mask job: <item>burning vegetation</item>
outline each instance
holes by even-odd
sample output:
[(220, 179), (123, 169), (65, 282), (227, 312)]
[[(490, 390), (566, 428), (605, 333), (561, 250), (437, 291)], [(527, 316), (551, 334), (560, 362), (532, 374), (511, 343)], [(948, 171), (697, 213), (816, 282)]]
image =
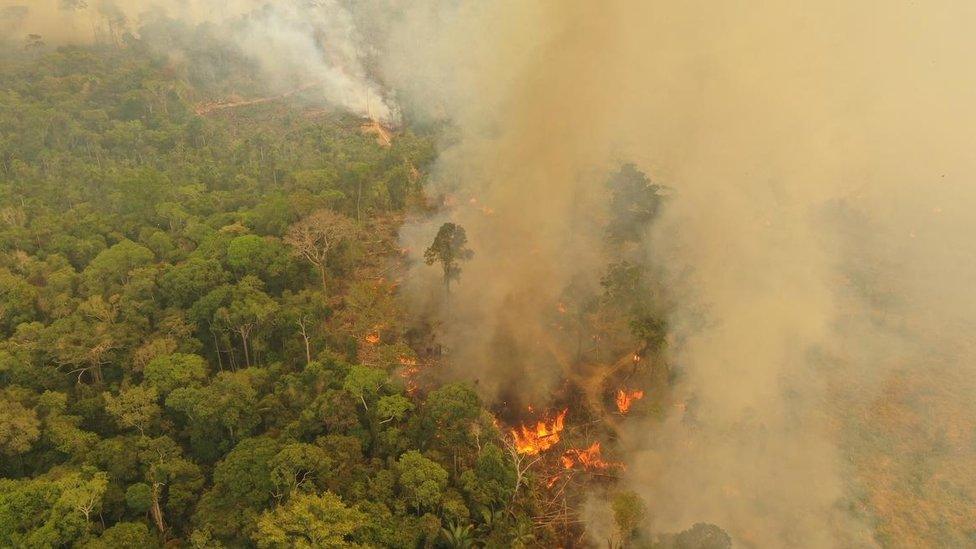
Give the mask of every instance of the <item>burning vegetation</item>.
[(643, 398), (644, 394), (644, 390), (628, 390), (624, 388), (620, 388), (616, 394), (615, 401), (617, 409), (620, 414), (627, 414), (630, 410), (634, 402)]
[(560, 441), (561, 433), (564, 429), (564, 422), (568, 409), (564, 409), (551, 419), (544, 419), (537, 422), (534, 427), (523, 424), (519, 428), (510, 430), (518, 454), (536, 455), (551, 448)]
[(399, 371), (399, 377), (403, 380), (407, 393), (412, 395), (415, 394), (419, 386), (418, 384), (417, 377), (421, 370), (421, 368), (417, 359), (400, 355), (397, 360), (401, 367)]
[(623, 468), (622, 464), (608, 462), (603, 459), (601, 451), (601, 446), (600, 442), (595, 442), (585, 449), (571, 449), (566, 451), (560, 458), (563, 468), (566, 469), (581, 468), (588, 471), (597, 470), (604, 470), (615, 466)]

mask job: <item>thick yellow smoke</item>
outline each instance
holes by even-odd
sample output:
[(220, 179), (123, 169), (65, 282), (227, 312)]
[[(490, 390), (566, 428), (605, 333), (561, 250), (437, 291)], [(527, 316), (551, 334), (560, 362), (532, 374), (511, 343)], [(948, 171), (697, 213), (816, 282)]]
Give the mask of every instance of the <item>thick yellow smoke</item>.
[[(950, 345), (960, 353), (939, 360), (972, 371), (969, 329), (973, 311), (974, 252), (967, 212), (973, 207), (975, 74), (967, 68), (976, 8), (956, 2), (683, 2), (603, 1), (429, 3), (406, 14), (387, 72), (408, 97), (457, 122), (460, 140), (443, 154), (437, 181), (461, 197), (475, 196), (495, 212), (460, 206), (447, 214), (467, 227), (477, 258), (466, 266), (446, 330), (450, 348), (466, 373), (493, 386), (519, 370), (544, 386), (554, 373), (532, 352), (499, 358), (495, 344), (531, 349), (545, 328), (546, 307), (575, 274), (599, 272), (599, 178), (620, 160), (634, 160), (651, 176), (675, 189), (668, 210), (647, 242), (678, 306), (671, 319), (670, 361), (685, 373), (676, 396), (687, 403), (663, 421), (628, 430), (629, 478), (650, 503), (654, 531), (676, 531), (702, 520), (720, 524), (744, 545), (762, 547), (871, 545), (871, 535), (846, 504), (860, 463), (842, 444), (842, 432), (856, 428), (850, 417), (868, 410), (896, 368), (928, 374), (937, 370), (926, 349)], [(405, 233), (412, 246), (420, 249), (443, 219), (435, 219)], [(519, 330), (510, 340), (496, 337), (514, 326)], [(947, 516), (971, 513), (972, 508), (944, 510)], [(893, 298), (883, 303), (871, 299), (878, 292)]]

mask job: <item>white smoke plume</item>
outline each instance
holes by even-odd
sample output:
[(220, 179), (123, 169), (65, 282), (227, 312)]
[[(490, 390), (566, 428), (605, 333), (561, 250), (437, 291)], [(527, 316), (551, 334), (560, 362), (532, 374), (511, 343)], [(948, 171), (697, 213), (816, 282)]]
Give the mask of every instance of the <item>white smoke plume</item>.
[[(217, 2), (206, 0), (140, 0), (122, 1), (100, 0), (75, 1), (57, 0), (0, 0), (0, 27), (15, 43), (30, 34), (40, 35), (49, 44), (83, 43), (101, 40), (117, 41), (127, 32), (138, 36), (143, 25), (166, 18), (193, 26), (202, 25), (228, 47), (233, 48), (258, 65), (269, 88), (284, 92), (283, 86), (312, 86), (329, 102), (350, 112), (391, 125), (399, 123), (399, 112), (384, 89), (366, 69), (370, 48), (356, 26), (351, 13), (345, 4), (337, 0), (232, 0)], [(149, 44), (160, 48), (165, 44)]]

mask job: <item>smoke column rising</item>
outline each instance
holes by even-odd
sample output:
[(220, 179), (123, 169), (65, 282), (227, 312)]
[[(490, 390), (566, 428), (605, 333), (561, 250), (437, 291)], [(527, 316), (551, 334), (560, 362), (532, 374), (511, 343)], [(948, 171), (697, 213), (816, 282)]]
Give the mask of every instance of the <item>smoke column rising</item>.
[[(497, 361), (491, 345), (501, 342), (532, 349), (554, 295), (578, 272), (600, 272), (600, 177), (622, 160), (634, 160), (655, 179), (675, 189), (666, 214), (646, 240), (677, 306), (670, 319), (670, 361), (684, 373), (675, 391), (678, 404), (666, 420), (628, 429), (623, 440), (629, 452), (628, 485), (636, 486), (650, 504), (654, 531), (677, 531), (701, 520), (720, 524), (745, 546), (856, 547), (875, 543), (848, 496), (855, 464), (870, 471), (842, 442), (841, 433), (880, 398), (885, 380), (906, 371), (948, 392), (947, 401), (966, 402), (953, 387), (960, 369), (971, 373), (974, 253), (967, 213), (973, 205), (974, 75), (966, 67), (973, 44), (974, 8), (953, 2), (777, 2), (763, 6), (735, 1), (670, 3), (616, 0), (607, 2), (430, 3), (411, 11), (395, 35), (388, 75), (410, 98), (457, 123), (458, 141), (444, 151), (436, 175), (441, 188), (476, 197), (495, 211), (488, 217), (476, 208), (458, 207), (447, 214), (468, 228), (476, 258), (463, 273), (446, 338), (465, 375), (496, 383), (522, 370), (533, 384), (553, 376), (538, 356), (522, 355), (515, 365)], [(444, 219), (434, 219), (405, 231), (405, 241), (418, 252)], [(972, 508), (942, 511), (971, 517)], [(893, 298), (882, 303), (872, 297), (880, 292)], [(971, 410), (957, 409), (971, 425)]]
[[(138, 34), (142, 25), (164, 18), (169, 18), (191, 26), (204, 25), (227, 46), (241, 52), (261, 69), (266, 83), (273, 89), (286, 85), (318, 84), (324, 99), (351, 112), (390, 124), (399, 123), (399, 114), (382, 92), (383, 88), (372, 79), (365, 69), (365, 61), (371, 52), (360, 34), (346, 5), (338, 0), (287, 0), (276, 2), (261, 0), (231, 0), (216, 2), (205, 0), (131, 0), (115, 2), (110, 0), (73, 1), (69, 0), (0, 0), (0, 29), (17, 43), (29, 33), (38, 34), (51, 44), (85, 43), (114, 34), (116, 38), (126, 31)], [(150, 43), (165, 50), (169, 45)], [(178, 55), (179, 51), (166, 51)]]

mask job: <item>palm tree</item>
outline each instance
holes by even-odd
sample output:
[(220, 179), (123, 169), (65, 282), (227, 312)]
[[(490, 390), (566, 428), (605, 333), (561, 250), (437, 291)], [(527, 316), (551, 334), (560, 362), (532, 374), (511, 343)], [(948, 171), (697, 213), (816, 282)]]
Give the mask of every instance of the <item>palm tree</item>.
[(486, 537), (489, 536), (497, 524), (503, 520), (503, 514), (500, 510), (496, 510), (488, 506), (482, 506), (479, 510), (479, 514), (481, 518), (481, 524), (478, 529), (479, 533)]
[(535, 540), (535, 536), (532, 530), (531, 524), (525, 521), (518, 521), (512, 531), (512, 539), (511, 546), (514, 548), (520, 548), (529, 547)]
[(453, 549), (468, 549), (476, 547), (481, 541), (476, 537), (470, 524), (462, 525), (455, 522), (446, 527), (441, 527), (440, 536), (446, 547)]

